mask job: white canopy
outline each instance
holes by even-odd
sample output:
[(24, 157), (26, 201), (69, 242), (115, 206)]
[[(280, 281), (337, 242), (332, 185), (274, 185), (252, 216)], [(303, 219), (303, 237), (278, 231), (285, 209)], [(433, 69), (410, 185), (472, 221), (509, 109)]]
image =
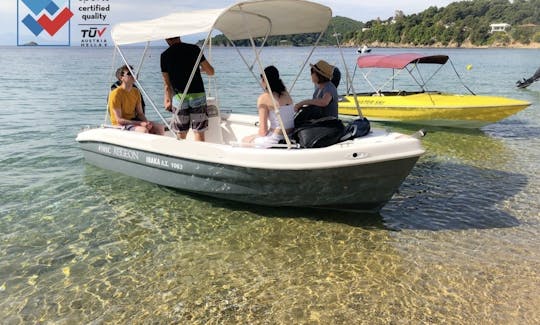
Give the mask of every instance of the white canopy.
[(257, 0), (240, 2), (227, 8), (174, 13), (160, 18), (150, 20), (122, 23), (115, 25), (111, 32), (112, 38), (116, 45), (121, 45), (146, 42), (178, 36), (183, 36), (200, 33), (208, 33), (215, 29), (220, 31), (231, 40), (247, 39), (251, 37), (261, 37), (265, 36), (310, 33), (317, 33), (325, 31), (332, 16), (332, 10), (324, 5), (302, 0)]

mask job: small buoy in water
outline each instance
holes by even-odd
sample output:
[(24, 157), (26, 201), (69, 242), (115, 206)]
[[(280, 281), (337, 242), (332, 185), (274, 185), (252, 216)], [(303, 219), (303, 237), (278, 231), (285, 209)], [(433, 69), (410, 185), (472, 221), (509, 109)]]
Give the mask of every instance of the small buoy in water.
[(467, 70), (470, 70), (474, 67), (470, 64), (468, 64), (466, 67)]

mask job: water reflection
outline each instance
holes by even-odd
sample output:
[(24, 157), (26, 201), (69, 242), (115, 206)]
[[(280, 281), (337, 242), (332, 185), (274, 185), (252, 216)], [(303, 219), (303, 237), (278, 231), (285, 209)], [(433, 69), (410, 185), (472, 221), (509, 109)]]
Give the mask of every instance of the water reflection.
[[(111, 174), (116, 178), (120, 177), (127, 182), (133, 182), (139, 186), (149, 187), (153, 188), (152, 192), (159, 191), (164, 192), (159, 197), (167, 196), (171, 200), (182, 202), (183, 209), (189, 209), (191, 212), (196, 211), (204, 211), (208, 213), (215, 210), (212, 214), (219, 214), (252, 215), (258, 218), (262, 217), (267, 218), (301, 218), (330, 223), (340, 223), (367, 229), (385, 229), (380, 213), (371, 213), (322, 209), (314, 208), (282, 207), (267, 207), (258, 205), (254, 205), (219, 199), (178, 190), (152, 184), (129, 177), (105, 170), (100, 169), (90, 165), (86, 165), (85, 183), (90, 186), (98, 193), (110, 190), (109, 178), (103, 175)], [(101, 194), (105, 200), (110, 200), (110, 194)], [(159, 209), (165, 209), (172, 208), (168, 203)], [(158, 202), (149, 201), (155, 206)], [(144, 192), (148, 195), (148, 189)]]
[[(59, 205), (68, 211), (57, 211), (44, 236), (34, 231), (25, 236), (26, 249), (17, 249), (7, 241), (4, 247), (11, 247), (5, 264), (15, 266), (7, 270), (12, 275), (4, 285), (10, 304), (0, 304), (0, 313), (10, 315), (8, 322), (37, 322), (41, 320), (73, 322), (97, 322), (210, 323), (263, 322), (270, 319), (277, 323), (386, 323), (398, 319), (414, 319), (420, 322), (462, 322), (476, 318), (475, 310), (458, 303), (450, 305), (462, 312), (454, 313), (444, 308), (435, 310), (425, 306), (427, 300), (438, 306), (450, 298), (448, 289), (472, 299), (476, 306), (492, 306), (473, 293), (488, 289), (494, 279), (476, 276), (473, 285), (461, 278), (465, 267), (475, 274), (486, 265), (471, 266), (472, 256), (452, 256), (450, 246), (460, 245), (463, 238), (459, 233), (443, 232), (414, 235), (386, 230), (432, 229), (443, 230), (515, 226), (517, 221), (497, 209), (497, 200), (504, 200), (520, 189), (526, 180), (520, 175), (427, 160), (420, 162), (397, 195), (382, 212), (383, 217), (319, 210), (293, 209), (268, 209), (190, 195), (87, 165), (78, 197), (86, 200), (78, 215), (65, 202)], [(469, 253), (486, 241), (486, 236), (474, 236), (459, 251)], [(503, 178), (506, 185), (489, 193), (489, 200), (485, 201), (478, 195)], [(454, 178), (460, 175), (477, 180), (460, 188)], [(463, 207), (461, 196), (475, 195), (474, 206)], [(46, 217), (36, 212), (29, 219), (42, 220)], [(38, 258), (30, 260), (24, 255), (29, 252)]]
[[(172, 208), (177, 213), (181, 212), (192, 222), (201, 222), (210, 217), (216, 218), (212, 222), (228, 223), (243, 220), (257, 218), (292, 219), (299, 218), (331, 224), (334, 223), (367, 229), (392, 230), (415, 229), (438, 230), (502, 228), (519, 226), (519, 221), (499, 206), (522, 191), (527, 185), (527, 177), (521, 174), (438, 160), (429, 156), (421, 159), (391, 201), (385, 206), (380, 214), (300, 208), (280, 208), (251, 205), (212, 198), (183, 192), (155, 185), (90, 166), (87, 167), (86, 183), (100, 192), (104, 190), (108, 193), (101, 196), (108, 201), (116, 195), (122, 197), (122, 188), (133, 188), (133, 185), (122, 187), (121, 183), (109, 184), (110, 177), (102, 176), (112, 173), (114, 177), (128, 183), (134, 183), (148, 189), (131, 194), (136, 196), (129, 198), (140, 204), (147, 204), (146, 208), (160, 211), (168, 216)], [(135, 207), (124, 208), (117, 212), (121, 215), (131, 215)], [(486, 153), (496, 155), (500, 153), (486, 149)], [(111, 185), (118, 189), (111, 192)], [(482, 136), (483, 141), (490, 137)], [(163, 222), (156, 222), (156, 227)]]
[[(71, 254), (60, 248), (56, 250), (63, 264), (55, 267), (55, 271), (40, 275), (35, 281), (42, 292), (54, 297), (69, 296), (71, 302), (59, 309), (67, 319), (87, 320), (98, 313), (103, 321), (116, 321), (124, 319), (136, 319), (142, 322), (187, 322), (195, 320), (199, 323), (259, 322), (271, 318), (278, 323), (293, 323), (313, 321), (330, 324), (337, 319), (358, 321), (357, 308), (366, 304), (375, 304), (390, 278), (397, 279), (401, 273), (402, 256), (393, 243), (395, 239), (385, 230), (380, 215), (367, 216), (343, 212), (294, 208), (276, 209), (252, 206), (185, 194), (87, 165), (84, 182), (96, 203), (102, 205), (98, 217), (95, 210), (85, 212), (83, 217), (95, 219), (92, 223), (79, 229), (81, 237), (67, 243)], [(43, 313), (55, 313), (51, 305), (38, 307), (32, 298), (33, 320)], [(42, 284), (63, 278), (68, 279), (46, 288)], [(381, 313), (370, 318), (374, 320), (388, 318), (390, 314)], [(26, 292), (30, 297), (37, 297), (36, 293)]]
[(215, 207), (220, 208), (224, 208), (236, 211), (242, 211), (267, 218), (304, 218), (314, 221), (318, 221), (330, 223), (339, 223), (357, 227), (361, 227), (367, 229), (385, 229), (380, 213), (371, 213), (342, 210), (334, 210), (314, 208), (284, 207), (268, 207), (228, 201), (198, 195), (186, 194), (176, 190), (170, 191), (192, 196), (198, 200), (203, 200)]
[(389, 205), (382, 210), (386, 226), (393, 229), (415, 229), (438, 230), (502, 228), (519, 226), (519, 221), (500, 205), (520, 192), (527, 186), (528, 178), (521, 174), (482, 168), (460, 164), (423, 160), (415, 167)]
[(540, 138), (540, 127), (536, 125), (532, 124), (530, 119), (536, 119), (536, 117), (527, 115), (531, 112), (525, 111), (522, 115), (526, 119), (512, 119), (504, 120), (498, 123), (493, 125), (489, 125), (483, 128), (484, 132), (491, 137), (495, 137), (501, 139), (520, 139), (527, 140), (536, 139)]
[(471, 164), (477, 166), (489, 166), (493, 168), (502, 168), (512, 153), (506, 146), (503, 140), (486, 134), (483, 130), (477, 129), (463, 129), (434, 127), (428, 128), (420, 126), (397, 124), (389, 124), (383, 126), (390, 130), (407, 134), (411, 134), (420, 129), (427, 129), (427, 135), (422, 139), (422, 143), (426, 151), (426, 156), (445, 161), (454, 161), (457, 163)]

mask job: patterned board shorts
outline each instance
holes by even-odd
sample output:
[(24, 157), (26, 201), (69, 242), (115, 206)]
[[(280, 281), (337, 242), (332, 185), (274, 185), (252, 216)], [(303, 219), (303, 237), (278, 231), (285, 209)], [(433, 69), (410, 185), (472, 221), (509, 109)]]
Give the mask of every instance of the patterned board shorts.
[(187, 132), (190, 128), (197, 132), (204, 132), (208, 127), (208, 119), (206, 97), (205, 93), (186, 94), (181, 108), (179, 110), (178, 108), (182, 94), (180, 93), (173, 96), (172, 105), (175, 113), (172, 125), (173, 129), (182, 132)]

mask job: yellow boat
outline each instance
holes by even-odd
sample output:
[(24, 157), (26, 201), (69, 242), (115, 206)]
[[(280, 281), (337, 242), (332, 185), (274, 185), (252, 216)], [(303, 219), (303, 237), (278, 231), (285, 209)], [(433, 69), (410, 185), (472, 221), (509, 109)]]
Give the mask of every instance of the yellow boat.
[[(417, 80), (431, 80), (415, 76), (413, 72), (418, 72), (418, 64), (438, 64), (443, 65), (450, 59), (445, 55), (434, 55), (428, 56), (412, 53), (404, 53), (391, 55), (363, 55), (358, 58), (357, 63), (359, 68), (387, 68), (404, 70), (409, 73), (420, 87), (420, 91), (375, 91), (367, 93), (356, 93), (348, 87), (347, 95), (340, 96), (339, 109), (339, 114), (346, 115), (358, 115), (357, 102), (363, 115), (372, 121), (395, 122), (436, 126), (468, 128), (478, 128), (504, 119), (528, 107), (531, 102), (501, 97), (476, 95), (467, 87), (471, 94), (453, 94), (426, 90), (425, 83)], [(366, 80), (368, 74), (363, 73)]]

